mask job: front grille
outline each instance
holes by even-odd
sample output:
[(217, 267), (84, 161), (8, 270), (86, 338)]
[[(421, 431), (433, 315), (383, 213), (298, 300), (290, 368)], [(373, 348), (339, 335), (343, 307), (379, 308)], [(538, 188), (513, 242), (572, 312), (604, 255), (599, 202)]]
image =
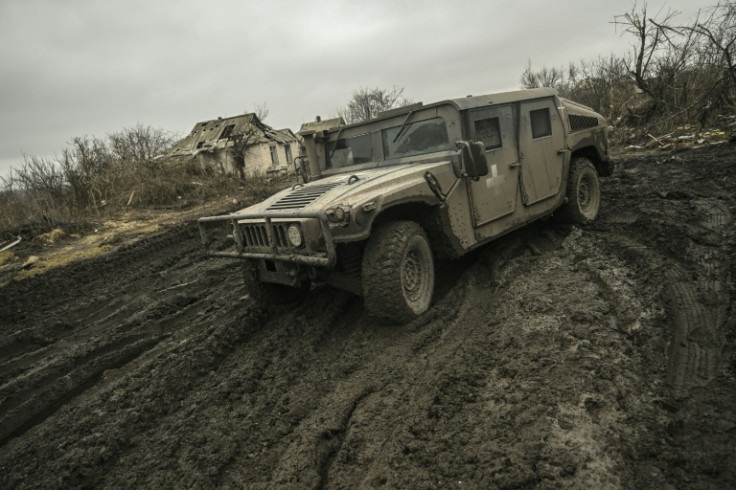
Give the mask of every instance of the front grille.
[[(241, 224), (240, 228), (243, 238), (243, 245), (247, 248), (259, 248), (272, 247), (270, 246), (266, 224), (254, 224)], [(274, 245), (279, 248), (284, 248), (290, 246), (287, 239), (287, 231), (288, 223), (273, 223), (272, 226), (275, 244)]]
[(570, 114), (568, 117), (572, 132), (573, 131), (578, 131), (589, 128), (598, 126), (598, 119), (595, 117), (576, 115)]
[(243, 225), (239, 228), (242, 232), (244, 245), (246, 247), (265, 247), (269, 246), (268, 237), (266, 230), (266, 225)]
[(343, 181), (329, 183), (300, 188), (280, 199), (270, 206), (268, 210), (281, 210), (300, 209), (309, 205), (330, 190), (344, 183)]

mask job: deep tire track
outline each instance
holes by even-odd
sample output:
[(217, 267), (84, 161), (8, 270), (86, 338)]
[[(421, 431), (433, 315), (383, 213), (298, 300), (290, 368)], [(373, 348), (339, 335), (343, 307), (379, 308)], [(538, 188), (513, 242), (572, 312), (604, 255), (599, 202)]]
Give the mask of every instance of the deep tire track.
[[(733, 304), (735, 182), (732, 177), (736, 154), (726, 146), (681, 154), (672, 162), (649, 156), (622, 161), (613, 177), (605, 180), (601, 221), (578, 229), (546, 222), (509, 236), (457, 263), (446, 264), (431, 310), (404, 326), (380, 326), (367, 317), (360, 300), (328, 288), (312, 290), (303, 301), (256, 309), (232, 262), (202, 259), (192, 225), (162, 233), (124, 251), (125, 259), (111, 255), (88, 266), (76, 265), (65, 272), (76, 289), (64, 289), (64, 273), (30, 291), (22, 309), (41, 304), (43, 311), (0, 312), (15, 322), (10, 328), (2, 322), (3, 384), (28, 388), (13, 404), (16, 409), (70, 369), (82, 369), (81, 391), (60, 390), (70, 396), (8, 439), (0, 452), (0, 485), (4, 488), (425, 488), (679, 488), (685, 482), (694, 488), (727, 488), (736, 485), (733, 463), (736, 401)], [(719, 363), (706, 356), (688, 368), (679, 394), (668, 381), (667, 349), (675, 323), (687, 323), (687, 342), (701, 346), (722, 338), (691, 327), (689, 318), (709, 315), (726, 341)], [(668, 299), (682, 302), (695, 314), (678, 319)], [(0, 289), (0, 297), (17, 297), (21, 283)], [(131, 361), (119, 356), (137, 346), (146, 347)], [(21, 383), (40, 367), (39, 385)]]

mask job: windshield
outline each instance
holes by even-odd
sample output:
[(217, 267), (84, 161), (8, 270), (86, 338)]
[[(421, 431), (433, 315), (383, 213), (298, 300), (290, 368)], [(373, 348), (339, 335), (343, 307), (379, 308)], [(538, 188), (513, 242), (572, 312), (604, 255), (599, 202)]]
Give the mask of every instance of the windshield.
[(327, 164), (328, 168), (337, 168), (366, 163), (373, 161), (373, 154), (372, 137), (370, 133), (346, 138), (340, 138), (334, 142), (330, 143), (327, 148), (328, 152)]
[[(341, 137), (340, 132), (337, 133), (337, 140), (327, 143), (327, 168), (334, 169), (433, 152), (454, 149), (450, 142), (444, 118), (438, 117), (434, 118), (410, 123), (372, 132), (365, 133), (357, 136)], [(383, 153), (378, 145), (382, 145)]]
[(395, 158), (450, 149), (454, 148), (449, 141), (447, 130), (444, 119), (438, 117), (431, 119), (412, 123), (383, 130), (382, 135), (384, 158)]

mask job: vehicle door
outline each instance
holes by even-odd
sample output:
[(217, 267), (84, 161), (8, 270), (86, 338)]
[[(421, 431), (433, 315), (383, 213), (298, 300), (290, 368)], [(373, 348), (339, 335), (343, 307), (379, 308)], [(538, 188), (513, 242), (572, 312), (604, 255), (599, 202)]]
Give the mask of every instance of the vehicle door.
[(484, 142), (489, 170), (488, 174), (477, 181), (469, 181), (469, 191), (475, 227), (479, 226), (512, 213), (515, 209), (518, 180), (518, 151), (514, 135), (513, 115), (511, 106), (477, 109), (468, 113), (468, 126), (472, 140)]
[(522, 102), (520, 109), (520, 131), (519, 135), (521, 174), (522, 196), (525, 205), (530, 205), (556, 195), (561, 189), (563, 175), (564, 145), (563, 126), (553, 99)]

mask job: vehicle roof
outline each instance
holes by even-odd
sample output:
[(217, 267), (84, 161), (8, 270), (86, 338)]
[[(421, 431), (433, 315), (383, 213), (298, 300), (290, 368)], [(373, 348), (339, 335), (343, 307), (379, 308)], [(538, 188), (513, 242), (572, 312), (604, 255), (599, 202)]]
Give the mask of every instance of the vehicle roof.
[(498, 93), (475, 96), (470, 96), (443, 101), (433, 105), (447, 103), (451, 103), (456, 106), (459, 110), (463, 110), (490, 105), (495, 105), (525, 100), (555, 96), (557, 91), (553, 88), (537, 88), (533, 89), (528, 89)]
[(418, 107), (418, 104), (407, 106), (404, 111), (403, 108), (398, 108), (388, 111), (374, 120), (381, 119), (407, 113), (412, 110), (418, 111), (425, 109), (449, 104), (455, 106), (459, 111), (487, 106), (541, 98), (551, 97), (557, 94), (555, 88), (536, 88), (534, 89), (526, 89), (514, 91), (496, 93), (443, 100)]
[[(420, 111), (429, 108), (445, 105), (452, 105), (460, 111), (475, 108), (527, 100), (556, 96), (556, 90), (553, 88), (535, 88), (521, 90), (488, 94), (483, 95), (443, 100), (425, 105), (420, 103), (414, 104), (404, 107), (392, 109), (383, 113), (379, 114), (377, 118), (369, 120), (333, 128), (330, 128), (332, 132), (340, 130), (343, 128), (349, 128), (366, 125), (376, 121), (385, 119), (414, 111)], [(315, 131), (300, 131), (300, 134), (307, 134)]]

